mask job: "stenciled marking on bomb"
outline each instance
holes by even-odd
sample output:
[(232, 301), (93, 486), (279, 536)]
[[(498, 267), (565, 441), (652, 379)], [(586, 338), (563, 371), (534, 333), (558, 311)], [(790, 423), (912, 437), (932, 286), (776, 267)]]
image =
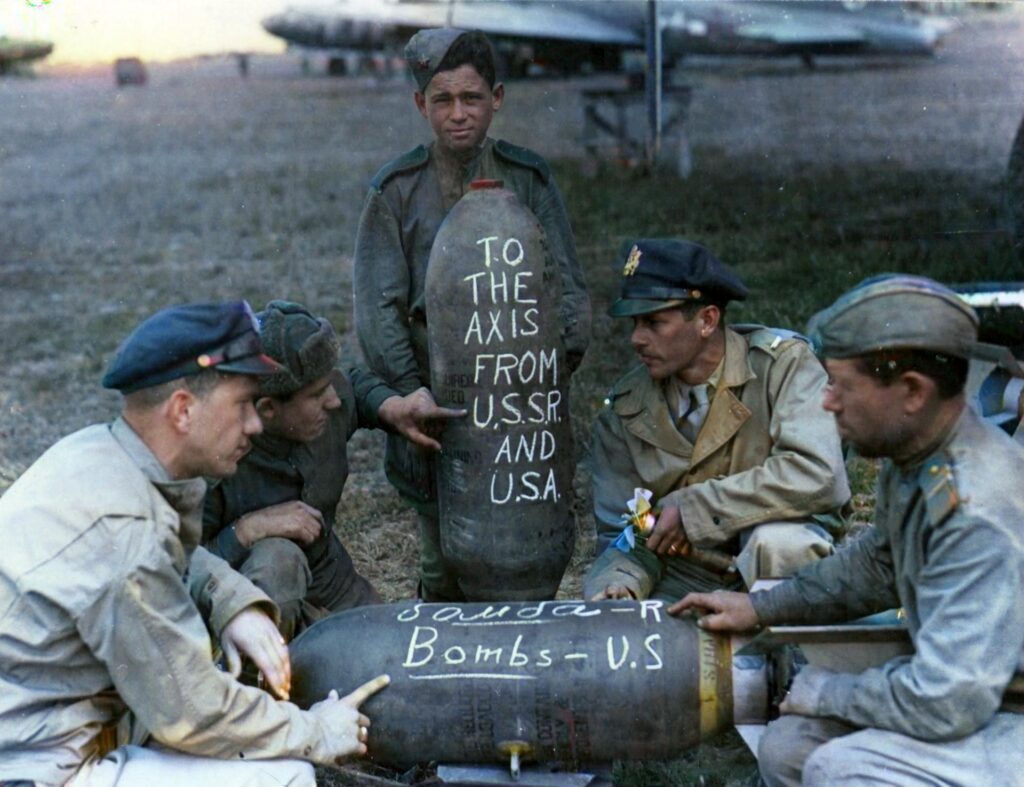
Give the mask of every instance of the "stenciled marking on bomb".
[[(661, 670), (664, 665), (660, 633), (649, 634), (640, 640), (621, 634), (608, 635), (592, 649), (580, 651), (572, 642), (557, 643), (561, 646), (532, 650), (524, 644), (524, 635), (515, 632), (515, 627), (556, 624), (568, 618), (587, 618), (615, 612), (637, 615), (644, 621), (661, 622), (661, 602), (642, 601), (640, 605), (602, 610), (581, 603), (547, 602), (521, 608), (489, 606), (468, 616), (458, 605), (435, 608), (421, 620), (421, 603), (395, 617), (400, 622), (414, 624), (402, 664), (412, 680), (452, 680), (485, 679), (534, 681), (539, 677), (526, 671), (551, 668), (560, 662), (591, 661), (600, 669), (606, 667), (613, 672), (623, 669)], [(508, 643), (497, 646), (493, 643), (472, 645), (448, 643), (443, 638), (443, 627), (431, 623), (467, 628), (505, 626), (511, 629)], [(463, 667), (466, 671), (451, 672), (450, 667)]]

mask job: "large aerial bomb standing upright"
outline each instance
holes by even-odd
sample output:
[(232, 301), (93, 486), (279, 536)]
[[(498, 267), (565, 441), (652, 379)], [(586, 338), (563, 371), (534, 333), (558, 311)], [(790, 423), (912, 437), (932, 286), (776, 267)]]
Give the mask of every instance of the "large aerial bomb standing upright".
[[(483, 33), (444, 28), (419, 31), (409, 42), (404, 53), (417, 84), (414, 103), (429, 125), (435, 138), (386, 164), (373, 179), (363, 209), (356, 242), (354, 295), (357, 332), (366, 361), (372, 370), (403, 395), (430, 386), (430, 356), (425, 301), (427, 268), (436, 235), (447, 215), (476, 179), (499, 179), (540, 222), (548, 252), (557, 264), (561, 288), (558, 318), (568, 374), (580, 364), (590, 337), (590, 303), (562, 198), (545, 159), (530, 150), (487, 137), (491, 121), (504, 102), (505, 87), (496, 81), (493, 49)], [(421, 541), (420, 594), (426, 600), (445, 601), (466, 599), (456, 571), (446, 561), (441, 550), (437, 503), (436, 461), (429, 451), (389, 434), (385, 459), (388, 478), (419, 513)]]

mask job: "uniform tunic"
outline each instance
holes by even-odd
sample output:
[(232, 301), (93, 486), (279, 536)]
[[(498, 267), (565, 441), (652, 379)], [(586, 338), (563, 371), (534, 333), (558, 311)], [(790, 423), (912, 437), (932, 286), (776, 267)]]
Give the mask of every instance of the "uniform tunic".
[[(831, 415), (820, 407), (827, 375), (804, 341), (764, 329), (738, 331), (725, 328), (726, 346), (715, 393), (694, 444), (681, 434), (670, 412), (664, 385), (653, 380), (642, 365), (621, 379), (611, 391), (610, 402), (594, 423), (592, 450), (593, 502), (599, 545), (608, 545), (624, 527), (620, 519), (636, 487), (650, 489), (658, 506), (678, 505), (687, 538), (693, 545), (738, 554), (745, 532), (765, 523), (798, 522), (791, 534), (808, 560), (831, 551), (825, 531), (840, 528), (838, 512), (850, 496), (839, 438)], [(627, 586), (641, 599), (653, 594), (676, 599), (685, 591), (713, 589), (728, 581), (683, 557), (660, 558), (640, 544), (628, 554), (609, 546), (585, 578), (584, 593), (587, 598), (613, 584)]]
[[(307, 444), (264, 433), (253, 438), (253, 449), (241, 460), (236, 474), (215, 484), (207, 494), (203, 516), (203, 540), (208, 549), (248, 576), (281, 607), (289, 635), (322, 614), (322, 610), (338, 611), (372, 601), (377, 596), (366, 579), (357, 573), (349, 554), (334, 532), (335, 514), (348, 474), (347, 442), (357, 429), (378, 426), (377, 409), (383, 400), (396, 393), (371, 376), (353, 368), (350, 373), (359, 391), (355, 391), (347, 378), (338, 371), (331, 379), (342, 406), (329, 411), (326, 432)], [(237, 540), (234, 526), (242, 515), (281, 503), (300, 500), (319, 510), (325, 523), (319, 538), (309, 545), (299, 545), (281, 538), (267, 538), (246, 549)], [(273, 551), (265, 560), (253, 552)]]
[(172, 482), (153, 454), (124, 421), (89, 427), (53, 445), (0, 499), (0, 527), (6, 546), (0, 553), (0, 779), (28, 779), (44, 784), (62, 784), (95, 752), (100, 729), (116, 723), (129, 707), (145, 729), (164, 745), (189, 753), (221, 758), (315, 758), (326, 756), (323, 731), (316, 718), (255, 688), (245, 687), (214, 666), (206, 619), (216, 637), (236, 613), (253, 604), (272, 606), (264, 594), (218, 559), (199, 547), (201, 504), (206, 485), (200, 480)]
[[(830, 559), (801, 569), (791, 581), (750, 596), (762, 624), (835, 622), (902, 605), (915, 652), (859, 674), (834, 674), (820, 685), (816, 714), (861, 728), (878, 728), (933, 742), (954, 741), (976, 733), (992, 723), (1011, 678), (1024, 675), (1024, 501), (1020, 493), (1020, 468), (1024, 466), (1024, 448), (966, 408), (953, 429), (925, 460), (903, 468), (887, 460), (879, 477), (875, 528)], [(1014, 725), (1013, 746), (1018, 755), (1024, 748), (1024, 715), (1000, 721)]]

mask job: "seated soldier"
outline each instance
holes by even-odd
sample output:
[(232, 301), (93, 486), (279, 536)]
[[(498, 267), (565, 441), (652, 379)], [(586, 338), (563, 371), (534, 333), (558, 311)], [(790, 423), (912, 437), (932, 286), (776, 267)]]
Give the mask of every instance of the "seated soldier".
[(256, 406), (264, 432), (253, 439), (253, 450), (240, 462), (238, 472), (210, 489), (205, 502), (203, 536), (206, 547), (229, 562), (275, 601), (281, 611), (281, 631), (288, 639), (325, 614), (382, 601), (374, 587), (355, 570), (351, 557), (334, 532), (335, 513), (348, 473), (347, 442), (357, 428), (384, 425), (435, 451), (439, 444), (418, 427), (428, 430), (441, 419), (461, 413), (436, 406), (423, 388), (403, 398), (372, 375), (357, 368), (350, 370), (352, 383), (338, 370), (339, 344), (331, 324), (297, 304), (272, 300), (257, 316), (266, 353), (282, 365), (279, 373), (261, 378)]
[[(614, 384), (608, 404), (594, 423), (592, 453), (593, 502), (599, 545), (606, 547), (584, 579), (585, 598), (658, 598), (676, 601), (688, 592), (750, 586), (757, 578), (788, 576), (803, 564), (833, 553), (832, 535), (841, 527), (840, 510), (850, 497), (840, 443), (830, 418), (816, 406), (826, 385), (826, 374), (805, 341), (789, 332), (760, 327), (726, 328), (724, 319), (727, 302), (746, 298), (747, 287), (703, 246), (685, 240), (651, 239), (635, 241), (623, 263), (621, 298), (612, 305), (611, 316), (633, 318), (632, 344), (643, 364)], [(651, 491), (657, 518), (649, 537), (630, 546), (622, 536), (624, 515), (637, 487)]]
[[(53, 445), (0, 499), (0, 526), (6, 541), (0, 556), (0, 783), (10, 785), (188, 785), (226, 787), (261, 784), (314, 785), (313, 763), (330, 764), (347, 755), (365, 753), (369, 720), (358, 711), (359, 704), (388, 681), (384, 675), (339, 701), (335, 692), (306, 711), (236, 681), (240, 652), (251, 657), (279, 698), (289, 697), (290, 665), (287, 648), (269, 615), (277, 614), (269, 598), (222, 561), (198, 546), (205, 477), (229, 476), (261, 427), (253, 405), (257, 377), (277, 370), (263, 353), (252, 314), (245, 302), (193, 304), (165, 309), (144, 322), (121, 345), (102, 382), (124, 394), (122, 415), (112, 423), (89, 426)], [(217, 668), (212, 657), (211, 631), (220, 641), (233, 674)]]

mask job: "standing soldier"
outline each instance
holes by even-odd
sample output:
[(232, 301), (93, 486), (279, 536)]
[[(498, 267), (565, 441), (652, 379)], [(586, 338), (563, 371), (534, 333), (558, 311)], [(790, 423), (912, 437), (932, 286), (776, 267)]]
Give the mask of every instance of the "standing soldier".
[[(357, 333), (369, 367), (400, 393), (407, 394), (430, 385), (424, 289), (427, 264), (435, 236), (447, 213), (475, 179), (500, 179), (537, 218), (544, 230), (548, 247), (561, 272), (560, 322), (571, 370), (581, 362), (590, 336), (590, 304), (563, 201), (546, 161), (534, 152), (487, 136), (493, 116), (504, 103), (504, 86), (495, 80), (495, 57), (490, 43), (482, 33), (445, 28), (422, 30), (411, 38), (404, 54), (418, 85), (414, 103), (435, 135), (430, 146), (419, 146), (384, 166), (374, 177), (362, 212), (356, 244), (354, 289)], [(440, 548), (434, 459), (427, 450), (389, 434), (386, 455), (387, 475), (400, 493), (418, 509), (421, 536), (420, 597), (431, 602), (463, 599), (453, 571), (445, 563)]]
[[(755, 326), (727, 328), (724, 321), (727, 302), (746, 298), (747, 287), (704, 247), (686, 240), (638, 239), (622, 261), (622, 296), (611, 308), (612, 316), (633, 319), (632, 343), (642, 364), (617, 382), (593, 429), (593, 503), (599, 542), (608, 545), (583, 581), (586, 598), (658, 598), (676, 601), (687, 592), (750, 585), (758, 578), (788, 576), (800, 565), (833, 552), (831, 535), (842, 525), (838, 512), (850, 497), (839, 440), (830, 419), (816, 407), (826, 383), (826, 374), (805, 341), (789, 332)], [(638, 487), (649, 491), (660, 514), (646, 543), (617, 540), (624, 526), (621, 517)]]
[(922, 276), (887, 276), (867, 280), (811, 320), (810, 334), (831, 378), (822, 405), (834, 417), (839, 433), (865, 456), (885, 458), (878, 480), (875, 527), (830, 558), (802, 568), (792, 579), (763, 592), (694, 594), (669, 609), (675, 614), (691, 608), (708, 613), (699, 622), (706, 630), (741, 630), (782, 623), (809, 625), (847, 620), (902, 605), (915, 652), (855, 675), (809, 666), (800, 670), (779, 710), (783, 715), (768, 727), (759, 744), (759, 768), (769, 786), (867, 784), (1020, 785), (1024, 776), (1024, 537), (1024, 509), (1019, 486), (1024, 449), (968, 407), (964, 391), (970, 357), (991, 357), (991, 347), (977, 343), (978, 318), (952, 291)]

